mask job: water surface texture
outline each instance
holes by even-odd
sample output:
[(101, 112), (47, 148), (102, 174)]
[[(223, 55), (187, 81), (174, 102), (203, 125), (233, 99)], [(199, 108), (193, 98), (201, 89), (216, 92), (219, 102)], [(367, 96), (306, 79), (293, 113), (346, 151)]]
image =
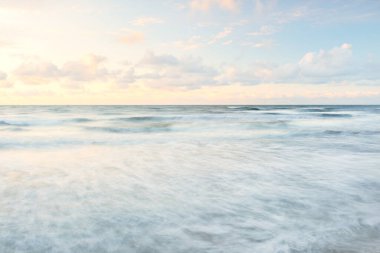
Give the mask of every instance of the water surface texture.
[(74, 252), (78, 253), (115, 252), (172, 252), (285, 253), (292, 252), (371, 253), (380, 252), (380, 106), (0, 106), (0, 253)]

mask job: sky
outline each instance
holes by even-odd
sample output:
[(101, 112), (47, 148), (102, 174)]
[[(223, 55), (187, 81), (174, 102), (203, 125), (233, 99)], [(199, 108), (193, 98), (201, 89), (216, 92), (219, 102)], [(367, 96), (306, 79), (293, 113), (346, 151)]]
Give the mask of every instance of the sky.
[(380, 1), (376, 0), (221, 0), (48, 0), (0, 0), (0, 104), (328, 104), (380, 104)]

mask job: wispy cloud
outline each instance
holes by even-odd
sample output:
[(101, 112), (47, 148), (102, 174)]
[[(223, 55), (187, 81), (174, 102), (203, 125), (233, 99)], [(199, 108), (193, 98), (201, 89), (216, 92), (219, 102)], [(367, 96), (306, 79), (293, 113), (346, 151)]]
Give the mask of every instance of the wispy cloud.
[(176, 41), (173, 43), (175, 47), (176, 47), (183, 50), (190, 50), (197, 49), (203, 46), (205, 44), (201, 41), (201, 37), (199, 36), (193, 36), (186, 40), (180, 40)]
[(232, 28), (228, 27), (224, 28), (224, 30), (216, 34), (208, 43), (209, 44), (213, 44), (218, 41), (230, 35), (232, 31)]
[(218, 7), (225, 10), (232, 11), (236, 11), (238, 8), (238, 2), (235, 0), (190, 0), (189, 5), (192, 10), (203, 11), (207, 11), (211, 9), (211, 8)]
[(8, 75), (4, 72), (0, 71), (0, 88), (9, 88), (13, 86), (13, 82), (12, 84), (9, 80), (7, 80)]
[(31, 9), (36, 9), (44, 4), (45, 1), (43, 0), (2, 0), (0, 3), (0, 7), (5, 7), (9, 9), (24, 9), (22, 10)]
[(124, 33), (120, 38), (120, 40), (122, 43), (129, 44), (129, 45), (136, 44), (144, 42), (145, 38), (145, 37), (144, 33), (139, 31), (128, 30), (124, 32)]
[(153, 17), (139, 17), (141, 18), (137, 18), (131, 21), (130, 23), (135, 26), (144, 26), (156, 24), (162, 24), (164, 21), (162, 19)]
[(273, 46), (273, 41), (271, 40), (261, 40), (263, 41), (251, 42), (242, 42), (241, 45), (244, 46), (256, 48), (268, 48)]
[(266, 26), (261, 26), (259, 30), (257, 31), (248, 33), (248, 35), (257, 36), (266, 36), (271, 35), (277, 31), (273, 26), (272, 26), (264, 25)]

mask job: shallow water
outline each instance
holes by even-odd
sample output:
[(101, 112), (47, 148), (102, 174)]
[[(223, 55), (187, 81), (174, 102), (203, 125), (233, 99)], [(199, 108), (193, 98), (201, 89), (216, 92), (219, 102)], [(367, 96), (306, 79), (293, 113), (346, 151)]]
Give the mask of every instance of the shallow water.
[(380, 106), (0, 106), (0, 252), (36, 252), (229, 252), (295, 252), (360, 252), (371, 253), (380, 252)]

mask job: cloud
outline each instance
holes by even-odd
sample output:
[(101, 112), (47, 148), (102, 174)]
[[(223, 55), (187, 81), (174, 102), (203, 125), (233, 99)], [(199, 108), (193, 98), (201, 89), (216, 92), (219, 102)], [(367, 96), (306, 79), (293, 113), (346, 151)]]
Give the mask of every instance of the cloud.
[(42, 5), (44, 4), (45, 0), (2, 0), (0, 3), (0, 7), (2, 7), (12, 9), (24, 9), (22, 10), (29, 9), (36, 9)]
[(0, 81), (8, 79), (7, 78), (7, 74), (4, 72), (0, 71)]
[(236, 0), (191, 0), (189, 4), (189, 5), (192, 10), (203, 11), (207, 11), (214, 7), (218, 7), (225, 10), (232, 11), (236, 11), (238, 8), (238, 4)]
[(248, 33), (248, 35), (259, 36), (265, 36), (270, 35), (276, 32), (276, 29), (274, 27), (266, 25), (267, 26), (261, 26), (259, 30), (254, 32)]
[(136, 79), (143, 81), (144, 84), (151, 87), (164, 87), (177, 88), (192, 89), (212, 85), (216, 83), (214, 79), (217, 73), (217, 70), (204, 64), (200, 58), (188, 57), (179, 58), (172, 55), (156, 55), (150, 51), (139, 64), (140, 69), (140, 73), (136, 75)]
[(12, 84), (9, 80), (7, 80), (8, 75), (4, 72), (0, 71), (0, 88), (9, 88), (13, 86), (13, 82)]
[(175, 57), (171, 55), (167, 54), (160, 55), (158, 56), (156, 55), (152, 52), (148, 52), (144, 57), (141, 62), (141, 64), (146, 65), (177, 65), (179, 64), (179, 60)]
[(276, 12), (270, 14), (276, 24), (281, 25), (282, 25), (296, 21), (302, 19), (309, 19), (313, 17), (313, 11), (309, 9), (309, 8), (305, 6), (301, 6), (284, 11), (280, 11)]
[[(106, 57), (91, 54), (85, 56), (78, 60), (69, 61), (59, 66), (47, 61), (43, 61), (35, 58), (22, 64), (12, 72), (12, 80), (16, 80), (22, 84), (47, 84), (56, 83), (66, 87), (76, 88), (98, 83), (111, 87), (127, 88), (133, 85), (153, 88), (172, 89), (197, 89), (208, 86), (240, 85), (277, 84), (313, 84), (336, 83), (349, 83), (376, 86), (380, 78), (380, 73), (373, 74), (373, 70), (378, 68), (378, 64), (374, 63), (362, 65), (352, 60), (352, 45), (345, 43), (340, 46), (327, 50), (321, 50), (314, 52), (307, 52), (296, 61), (283, 64), (276, 64), (268, 62), (257, 62), (250, 65), (236, 66), (232, 65), (220, 67), (210, 66), (204, 63), (201, 58), (188, 56), (179, 57), (172, 54), (157, 54), (149, 51), (138, 61), (127, 66), (123, 65), (115, 66), (111, 69), (107, 67)], [(6, 73), (0, 72), (0, 81), (2, 86), (9, 85)]]
[(116, 79), (114, 81), (117, 85), (118, 86), (122, 88), (126, 88), (130, 86), (129, 85), (135, 82), (136, 80), (135, 68), (130, 68), (121, 71), (115, 75)]
[(102, 67), (102, 63), (104, 63), (106, 59), (105, 57), (91, 54), (85, 56), (78, 61), (71, 61), (64, 64), (60, 70), (60, 76), (73, 81), (86, 81), (99, 80), (106, 79), (108, 72), (106, 68)]
[(173, 43), (175, 47), (176, 47), (183, 50), (191, 50), (199, 48), (205, 45), (203, 43), (201, 40), (201, 37), (199, 36), (192, 36), (192, 37), (186, 40), (180, 40), (176, 41)]
[(131, 21), (130, 23), (135, 26), (145, 26), (155, 24), (159, 24), (163, 23), (163, 20), (158, 18), (152, 17), (139, 17), (141, 18), (137, 18)]
[(144, 33), (137, 31), (133, 31), (129, 30), (131, 31), (127, 31), (127, 33), (122, 36), (121, 35), (120, 41), (125, 44), (130, 44), (128, 45), (136, 44), (144, 42), (145, 38), (145, 37)]
[(15, 79), (19, 80), (24, 84), (30, 84), (34, 85), (41, 84), (48, 84), (55, 81), (63, 83), (68, 82), (85, 82), (97, 80), (104, 80), (108, 78), (109, 74), (108, 70), (104, 67), (102, 65), (105, 60), (105, 57), (89, 54), (79, 60), (66, 62), (60, 67), (50, 62), (35, 58), (19, 65), (12, 73)]
[(262, 40), (264, 41), (252, 42), (242, 42), (241, 45), (244, 46), (256, 48), (268, 48), (272, 46), (273, 45), (273, 41), (271, 40)]
[(41, 59), (31, 59), (17, 67), (13, 72), (13, 75), (19, 80), (26, 84), (45, 84), (50, 81), (59, 77), (61, 73), (60, 72), (57, 66), (50, 62), (39, 60)]
[(277, 1), (275, 0), (256, 0), (254, 1), (255, 9), (255, 13), (257, 16), (261, 16), (266, 15), (271, 12), (272, 12), (274, 8), (276, 5)]
[(336, 76), (347, 72), (350, 68), (350, 62), (352, 55), (352, 45), (345, 43), (340, 46), (341, 47), (336, 47), (328, 51), (322, 50), (318, 52), (308, 52), (302, 57), (298, 63), (299, 73), (302, 76), (309, 77), (319, 77)]
[(225, 28), (224, 29), (224, 30), (215, 35), (214, 38), (211, 39), (208, 44), (213, 44), (218, 41), (228, 36), (232, 32), (232, 28), (228, 27), (227, 27)]
[[(209, 39), (205, 38), (206, 39), (202, 39), (201, 36), (193, 36), (186, 40), (182, 40), (176, 41), (173, 43), (175, 47), (179, 48), (182, 50), (190, 50), (197, 49), (203, 47), (209, 46), (218, 42), (224, 39), (230, 35), (232, 33), (233, 29), (230, 27), (225, 27), (223, 30), (213, 36)], [(227, 45), (231, 43), (231, 41), (227, 41), (222, 44)]]
[(352, 62), (352, 45), (345, 43), (340, 46), (327, 50), (321, 50), (318, 52), (309, 52), (303, 55), (298, 62), (279, 65), (267, 63), (259, 63), (251, 65), (249, 69), (243, 69), (232, 66), (226, 67), (216, 79), (220, 82), (229, 83), (252, 84), (256, 84), (265, 82), (270, 83), (313, 83), (340, 82), (346, 80), (358, 80), (363, 79), (363, 76), (358, 76), (353, 69), (360, 69), (359, 64)]

